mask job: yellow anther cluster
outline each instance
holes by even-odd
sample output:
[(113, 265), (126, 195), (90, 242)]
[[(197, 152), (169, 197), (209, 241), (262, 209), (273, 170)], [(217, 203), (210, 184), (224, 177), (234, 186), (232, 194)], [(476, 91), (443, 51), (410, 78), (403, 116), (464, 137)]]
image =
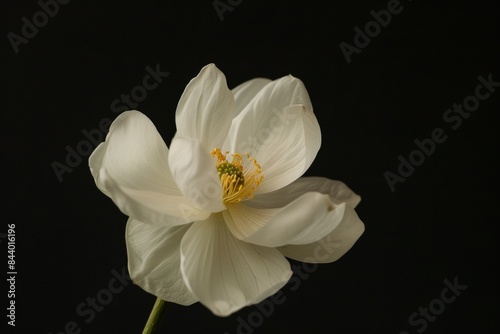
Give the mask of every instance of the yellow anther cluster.
[(244, 176), (240, 166), (236, 166), (231, 163), (227, 162), (218, 165), (217, 168), (218, 174), (221, 180), (223, 176), (233, 178), (238, 186), (243, 186), (244, 184)]
[(217, 158), (216, 168), (221, 181), (223, 192), (223, 201), (226, 203), (236, 203), (253, 198), (255, 190), (262, 181), (264, 176), (261, 173), (261, 167), (255, 159), (246, 154), (248, 161), (252, 162), (252, 168), (243, 169), (243, 159), (240, 153), (232, 154), (232, 161), (228, 162), (226, 157), (229, 153), (227, 151), (224, 155), (219, 148), (216, 148), (211, 151), (212, 156)]

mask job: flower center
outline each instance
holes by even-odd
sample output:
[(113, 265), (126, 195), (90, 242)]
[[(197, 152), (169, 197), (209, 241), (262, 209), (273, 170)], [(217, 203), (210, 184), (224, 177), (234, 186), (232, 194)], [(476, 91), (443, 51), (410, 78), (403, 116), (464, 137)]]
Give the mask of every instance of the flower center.
[(223, 191), (223, 203), (237, 203), (241, 201), (248, 200), (253, 198), (255, 189), (257, 188), (262, 181), (264, 176), (261, 173), (261, 167), (254, 158), (251, 158), (247, 152), (246, 157), (252, 163), (251, 167), (244, 170), (242, 155), (238, 153), (232, 154), (232, 161), (228, 163), (226, 156), (229, 152), (223, 154), (219, 148), (216, 148), (211, 151), (212, 156), (217, 158), (217, 162), (216, 166), (218, 174), (220, 178)]

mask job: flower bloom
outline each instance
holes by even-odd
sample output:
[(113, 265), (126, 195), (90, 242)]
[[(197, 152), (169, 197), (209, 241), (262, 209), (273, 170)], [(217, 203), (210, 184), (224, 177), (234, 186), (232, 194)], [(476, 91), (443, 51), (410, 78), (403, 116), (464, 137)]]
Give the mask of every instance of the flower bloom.
[(223, 73), (211, 64), (204, 67), (186, 88), (178, 104), (175, 118), (177, 131), (168, 148), (153, 124), (145, 115), (137, 111), (127, 111), (118, 116), (111, 126), (105, 141), (98, 146), (89, 159), (90, 169), (98, 188), (106, 195), (128, 216), (126, 235), (129, 273), (134, 283), (155, 296), (178, 304), (189, 305), (199, 301), (217, 315), (226, 316), (248, 305), (258, 303), (283, 287), (292, 275), (288, 258), (315, 263), (327, 263), (335, 261), (348, 251), (365, 230), (354, 209), (361, 199), (342, 182), (319, 177), (301, 177), (314, 160), (321, 144), (321, 132), (305, 87), (299, 79), (288, 76), (273, 81), (262, 78), (253, 79), (229, 91)]

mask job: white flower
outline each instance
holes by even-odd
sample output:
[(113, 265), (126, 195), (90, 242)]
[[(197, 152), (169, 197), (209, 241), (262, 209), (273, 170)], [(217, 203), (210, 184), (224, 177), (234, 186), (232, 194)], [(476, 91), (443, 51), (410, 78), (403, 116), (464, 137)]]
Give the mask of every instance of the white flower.
[(177, 130), (169, 149), (150, 120), (138, 111), (124, 112), (113, 122), (105, 141), (98, 146), (89, 159), (90, 168), (98, 188), (113, 200), (123, 213), (130, 217), (127, 223), (126, 234), (129, 272), (135, 284), (162, 299), (184, 305), (199, 301), (217, 315), (226, 316), (248, 305), (258, 303), (283, 287), (293, 273), (286, 257), (302, 261), (321, 263), (333, 262), (346, 253), (364, 231), (364, 227), (354, 210), (361, 198), (341, 182), (319, 177), (301, 177), (314, 160), (321, 143), (321, 134), (307, 91), (299, 79), (288, 76), (273, 81), (261, 78), (250, 80), (229, 91), (223, 73), (210, 63), (187, 86), (179, 102), (176, 113)]

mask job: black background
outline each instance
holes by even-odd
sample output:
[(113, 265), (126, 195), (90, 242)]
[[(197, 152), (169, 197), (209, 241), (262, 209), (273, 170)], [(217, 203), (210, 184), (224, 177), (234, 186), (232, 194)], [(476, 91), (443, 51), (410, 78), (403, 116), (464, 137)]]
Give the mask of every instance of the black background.
[[(320, 266), (301, 279), (299, 289), (283, 288), (284, 302), (264, 316), (254, 305), (221, 319), (199, 304), (188, 307), (168, 305), (160, 333), (237, 333), (242, 320), (252, 325), (239, 333), (416, 333), (424, 327), (409, 324), (410, 315), (440, 298), (445, 279), (468, 287), (425, 327), (425, 333), (450, 333), (465, 330), (481, 334), (497, 328), (498, 300), (498, 195), (499, 141), (497, 117), (500, 87), (455, 130), (442, 119), (445, 111), (474, 93), (480, 75), (500, 82), (498, 27), (499, 17), (493, 5), (468, 1), (433, 2), (426, 0), (401, 1), (402, 9), (348, 64), (339, 46), (342, 41), (353, 45), (356, 25), (362, 29), (373, 18), (369, 13), (387, 8), (388, 1), (343, 1), (325, 2), (245, 0), (224, 14), (222, 22), (211, 1), (76, 2), (59, 5), (59, 12), (15, 53), (7, 36), (10, 31), (21, 36), (24, 16), (30, 20), (42, 8), (34, 1), (3, 3), (4, 73), (2, 80), (3, 190), (4, 222), (2, 233), (7, 233), (7, 224), (16, 224), (16, 327), (7, 332), (60, 333), (73, 320), (82, 333), (140, 333), (156, 297), (129, 283), (90, 321), (75, 310), (89, 298), (94, 298), (127, 263), (124, 235), (126, 218), (109, 199), (97, 190), (87, 166), (87, 157), (59, 182), (51, 164), (55, 161), (65, 164), (66, 145), (74, 149), (85, 138), (81, 131), (96, 129), (103, 118), (115, 119), (110, 103), (141, 83), (149, 65), (171, 74), (136, 107), (152, 119), (168, 145), (175, 132), (174, 112), (183, 89), (205, 64), (214, 63), (225, 73), (229, 88), (257, 76), (275, 79), (290, 73), (305, 82), (322, 129), (323, 141), (320, 153), (306, 175), (318, 175), (344, 181), (363, 198), (357, 210), (367, 229), (355, 246), (338, 262)], [(383, 175), (387, 170), (397, 174), (399, 154), (407, 158), (416, 147), (413, 140), (429, 138), (434, 128), (442, 128), (448, 138), (392, 192)], [(7, 241), (2, 238), (1, 249), (6, 255)], [(4, 290), (3, 310), (9, 301)]]

